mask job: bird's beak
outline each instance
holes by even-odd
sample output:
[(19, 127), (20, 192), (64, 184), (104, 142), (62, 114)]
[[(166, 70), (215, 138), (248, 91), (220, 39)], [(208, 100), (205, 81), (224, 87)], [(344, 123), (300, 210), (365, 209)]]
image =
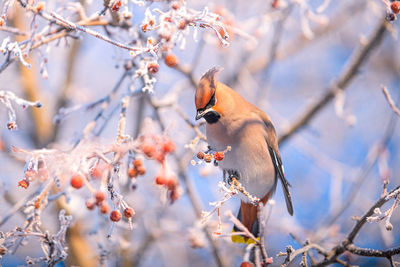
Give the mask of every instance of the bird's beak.
[(206, 114), (210, 111), (214, 111), (213, 110), (212, 108), (209, 108), (205, 110), (197, 110), (196, 116), (195, 119), (198, 120), (200, 119)]

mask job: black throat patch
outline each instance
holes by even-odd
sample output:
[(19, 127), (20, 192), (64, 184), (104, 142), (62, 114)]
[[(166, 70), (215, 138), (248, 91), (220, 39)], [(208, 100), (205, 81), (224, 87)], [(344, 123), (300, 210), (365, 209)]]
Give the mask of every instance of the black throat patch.
[(221, 117), (219, 113), (215, 111), (210, 111), (208, 112), (203, 116), (207, 123), (212, 124), (218, 122), (218, 121), (220, 118)]

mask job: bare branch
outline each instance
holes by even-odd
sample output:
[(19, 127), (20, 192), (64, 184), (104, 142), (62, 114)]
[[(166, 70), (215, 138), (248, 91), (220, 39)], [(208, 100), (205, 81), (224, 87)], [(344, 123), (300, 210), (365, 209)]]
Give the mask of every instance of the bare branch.
[(394, 112), (396, 115), (400, 117), (400, 109), (396, 107), (394, 100), (393, 100), (388, 91), (386, 87), (382, 85), (381, 88), (384, 95), (391, 108)]

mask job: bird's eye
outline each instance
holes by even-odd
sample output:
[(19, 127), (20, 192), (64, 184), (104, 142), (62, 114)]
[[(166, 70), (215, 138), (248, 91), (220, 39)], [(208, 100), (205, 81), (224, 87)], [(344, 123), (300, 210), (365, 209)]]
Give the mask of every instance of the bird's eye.
[(206, 104), (205, 109), (213, 107), (216, 103), (215, 93), (214, 93), (211, 98), (207, 105)]

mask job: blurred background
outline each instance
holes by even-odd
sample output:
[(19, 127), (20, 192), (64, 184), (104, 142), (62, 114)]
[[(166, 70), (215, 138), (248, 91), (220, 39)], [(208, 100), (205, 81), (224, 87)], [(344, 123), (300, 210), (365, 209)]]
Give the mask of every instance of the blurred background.
[[(354, 1), (304, 0), (232, 1), (143, 1), (83, 1), (78, 2), (49, 0), (44, 2), (28, 1), (25, 8), (21, 7), (22, 1), (2, 1), (2, 9), (6, 19), (0, 29), (0, 45), (6, 39), (19, 43), (31, 68), (27, 68), (9, 49), (0, 58), (0, 90), (10, 91), (22, 98), (32, 101), (40, 100), (43, 106), (24, 109), (14, 104), (18, 129), (14, 131), (7, 130), (8, 115), (5, 106), (0, 106), (1, 139), (0, 166), (0, 231), (5, 233), (25, 224), (24, 204), (40, 192), (44, 185), (38, 181), (25, 190), (17, 185), (24, 175), (30, 155), (13, 152), (12, 146), (31, 151), (43, 148), (52, 148), (68, 152), (78, 162), (80, 150), (74, 150), (74, 145), (82, 139), (83, 130), (104, 109), (94, 129), (84, 137), (88, 149), (115, 142), (122, 98), (128, 94), (131, 100), (126, 113), (126, 134), (136, 139), (140, 134), (164, 134), (175, 142), (176, 151), (167, 158), (168, 169), (179, 177), (182, 194), (173, 204), (168, 204), (166, 189), (155, 184), (155, 178), (159, 172), (159, 163), (145, 159), (146, 174), (132, 181), (125, 175), (127, 166), (122, 166), (124, 174), (115, 185), (136, 213), (133, 218), (133, 230), (129, 230), (127, 221), (112, 226), (108, 216), (86, 209), (85, 202), (92, 195), (88, 189), (74, 190), (61, 178), (61, 189), (65, 194), (56, 201), (49, 201), (42, 213), (40, 229), (54, 234), (59, 228), (58, 211), (63, 207), (74, 218), (67, 234), (68, 257), (57, 265), (107, 266), (238, 266), (243, 260), (246, 247), (230, 242), (232, 223), (226, 213), (229, 209), (236, 216), (240, 202), (238, 197), (233, 197), (221, 207), (222, 236), (212, 235), (217, 229), (218, 218), (215, 213), (205, 225), (200, 222), (200, 212), (213, 210), (209, 203), (223, 199), (217, 183), (222, 180), (222, 172), (212, 164), (191, 164), (198, 151), (206, 151), (207, 143), (200, 137), (205, 131), (204, 125), (195, 126), (194, 88), (201, 75), (212, 66), (224, 67), (217, 79), (230, 86), (270, 116), (280, 137), (280, 150), (294, 205), (294, 217), (287, 214), (280, 184), (272, 202), (267, 205), (266, 247), (269, 257), (273, 257), (273, 266), (280, 266), (286, 257), (275, 257), (280, 252), (286, 252), (286, 245), (299, 248), (308, 240), (328, 250), (344, 240), (356, 223), (351, 217), (364, 215), (382, 194), (384, 181), (389, 181), (388, 191), (399, 185), (399, 133), (396, 114), (392, 111), (381, 89), (384, 85), (397, 105), (399, 97), (399, 71), (398, 20), (387, 22), (392, 13), (388, 4), (380, 0)], [(353, 242), (360, 247), (386, 249), (399, 245), (399, 213), (395, 209), (391, 219), (392, 231), (386, 231), (384, 220), (365, 224)], [(60, 15), (121, 43), (145, 47), (149, 37), (162, 44), (156, 52), (136, 55), (84, 32), (60, 30), (60, 21), (49, 23), (51, 11)], [(31, 236), (14, 252), (11, 246), (1, 260), (3, 266), (26, 265), (26, 257), (42, 257), (43, 252), (37, 240)], [(387, 259), (358, 256), (347, 252), (339, 257), (350, 265), (369, 266), (391, 266)], [(172, 15), (171, 26), (143, 31), (143, 25), (150, 20), (146, 8), (154, 17), (157, 25), (167, 16)], [(53, 169), (68, 168), (65, 161), (49, 156), (47, 164)], [(156, 73), (137, 74), (149, 62), (158, 64)], [(180, 29), (176, 18), (190, 16), (197, 18)], [(103, 10), (105, 4), (109, 7), (101, 17), (92, 20), (82, 17), (82, 11), (89, 18)], [(109, 95), (111, 99), (93, 107), (85, 106)], [(40, 45), (40, 41), (58, 33), (66, 34)], [(142, 90), (149, 77), (157, 80), (148, 90)], [(173, 56), (178, 64), (165, 63), (166, 55)], [(216, 31), (223, 35), (228, 34), (227, 45), (217, 36)], [(64, 116), (59, 108), (76, 108)], [(393, 205), (392, 199), (381, 210), (385, 211)], [(296, 267), (301, 261), (300, 255), (291, 264)], [(223, 19), (215, 21), (211, 14), (219, 14)], [(169, 29), (172, 38), (165, 37), (165, 28)], [(324, 258), (313, 252), (314, 257), (320, 261)], [(113, 226), (112, 237), (106, 238)], [(157, 10), (173, 13), (160, 14)]]

